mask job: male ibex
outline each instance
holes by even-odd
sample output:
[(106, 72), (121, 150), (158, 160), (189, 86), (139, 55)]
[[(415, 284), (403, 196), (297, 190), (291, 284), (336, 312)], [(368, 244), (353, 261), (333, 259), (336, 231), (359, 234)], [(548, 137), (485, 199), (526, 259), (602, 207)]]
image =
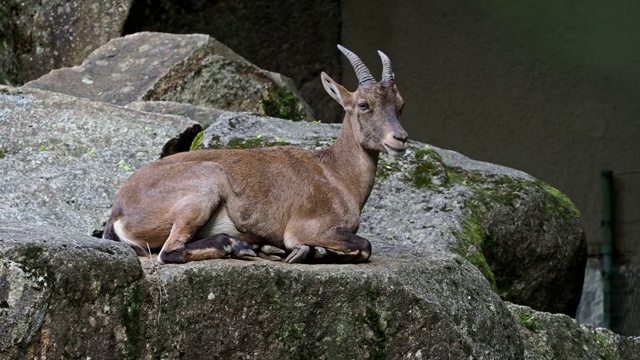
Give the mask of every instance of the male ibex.
[(240, 258), (256, 255), (254, 251), (271, 258), (290, 250), (286, 262), (324, 262), (357, 263), (367, 261), (371, 253), (371, 245), (368, 240), (355, 234), (359, 226), (360, 213), (372, 189), (380, 151), (399, 157), (406, 149), (408, 136), (399, 121), (404, 102), (396, 87), (389, 57), (379, 51), (383, 66), (381, 82), (376, 82), (368, 69), (354, 53), (339, 45), (340, 51), (348, 58), (356, 73), (359, 83), (358, 89), (351, 93), (323, 72), (321, 76), (323, 86), (330, 96), (343, 106), (346, 113), (339, 135), (333, 145), (317, 151), (288, 147), (277, 147), (245, 150), (241, 149), (202, 150), (179, 153), (143, 166), (124, 183), (117, 196), (103, 238), (128, 242), (141, 255), (147, 247), (161, 249), (158, 258), (161, 263), (177, 263), (228, 256)]

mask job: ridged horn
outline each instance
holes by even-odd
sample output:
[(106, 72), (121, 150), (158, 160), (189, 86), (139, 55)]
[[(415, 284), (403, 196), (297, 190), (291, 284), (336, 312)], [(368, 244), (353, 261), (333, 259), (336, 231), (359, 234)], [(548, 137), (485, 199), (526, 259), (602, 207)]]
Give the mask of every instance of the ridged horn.
[(364, 64), (358, 56), (354, 53), (342, 46), (338, 44), (338, 49), (345, 55), (350, 62), (355, 71), (357, 77), (360, 85), (366, 84), (375, 80), (368, 68)]
[(391, 62), (388, 56), (381, 51), (378, 50), (378, 53), (381, 59), (382, 63), (383, 70), (382, 75), (381, 82), (392, 84), (393, 84), (395, 80), (393, 70), (392, 72)]

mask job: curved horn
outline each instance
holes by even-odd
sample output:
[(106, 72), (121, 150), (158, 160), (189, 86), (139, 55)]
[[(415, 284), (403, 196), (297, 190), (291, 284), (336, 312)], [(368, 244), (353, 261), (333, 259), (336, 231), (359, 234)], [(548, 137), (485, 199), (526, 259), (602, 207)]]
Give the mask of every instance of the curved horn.
[(383, 69), (382, 75), (381, 82), (389, 83), (391, 84), (395, 81), (393, 70), (392, 72), (391, 62), (388, 56), (381, 51), (378, 50), (378, 53), (382, 61)]
[(362, 85), (375, 80), (368, 69), (357, 55), (349, 50), (338, 44), (338, 49), (345, 55), (350, 62), (355, 71), (357, 77), (360, 85)]

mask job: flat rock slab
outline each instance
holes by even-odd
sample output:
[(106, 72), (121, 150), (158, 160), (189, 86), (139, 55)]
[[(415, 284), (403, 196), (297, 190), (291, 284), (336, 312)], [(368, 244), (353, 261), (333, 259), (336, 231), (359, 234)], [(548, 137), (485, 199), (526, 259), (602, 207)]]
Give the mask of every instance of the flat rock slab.
[(3, 359), (19, 359), (36, 355), (51, 358), (99, 357), (105, 354), (118, 358), (192, 358), (196, 357), (241, 359), (333, 359), (410, 358), (517, 358), (522, 356), (523, 346), (506, 305), (490, 289), (480, 273), (460, 257), (445, 253), (433, 253), (415, 262), (383, 254), (366, 265), (292, 265), (261, 260), (245, 261), (222, 259), (179, 265), (156, 266), (151, 260), (141, 259), (142, 267), (132, 251), (122, 244), (72, 233), (50, 226), (40, 226), (35, 234), (31, 224), (0, 223), (0, 303), (4, 321), (0, 333), (0, 353)]
[(1, 359), (48, 358), (119, 358), (193, 358), (198, 357), (240, 359), (369, 359), (373, 358), (440, 359), (634, 359), (640, 351), (640, 338), (626, 338), (605, 329), (581, 326), (565, 315), (545, 313), (501, 301), (490, 289), (487, 282), (475, 268), (458, 256), (438, 251), (412, 260), (382, 251), (366, 265), (311, 265), (275, 263), (263, 260), (243, 261), (228, 259), (209, 260), (180, 265), (158, 266), (152, 259), (138, 258), (126, 244), (98, 239), (53, 226), (0, 221), (0, 355)]
[(279, 74), (260, 69), (243, 58), (221, 43), (206, 35), (198, 34), (184, 35), (143, 32), (114, 39), (90, 54), (81, 65), (54, 70), (38, 79), (27, 83), (25, 87), (36, 88), (119, 105), (144, 100), (172, 101), (235, 111), (248, 111), (275, 116), (279, 115), (296, 120), (314, 120), (313, 112), (300, 96), (291, 80)]
[(134, 170), (144, 164), (159, 158), (162, 147), (170, 140), (196, 124), (188, 119), (141, 112), (64, 95), (36, 90), (0, 87), (0, 174), (0, 220), (56, 225), (89, 235), (96, 230), (101, 230), (120, 184), (132, 174)]

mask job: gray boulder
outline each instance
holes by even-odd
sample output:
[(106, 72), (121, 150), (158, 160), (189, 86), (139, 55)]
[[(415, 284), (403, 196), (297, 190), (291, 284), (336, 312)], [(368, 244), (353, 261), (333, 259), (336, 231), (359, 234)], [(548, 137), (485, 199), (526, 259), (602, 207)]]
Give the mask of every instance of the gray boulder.
[(262, 260), (242, 261), (228, 259), (160, 266), (150, 259), (140, 258), (125, 244), (97, 239), (53, 226), (0, 222), (0, 356), (4, 359), (45, 358), (171, 358), (288, 359), (311, 358), (325, 359), (442, 358), (463, 359), (635, 359), (640, 351), (640, 338), (627, 338), (603, 329), (580, 325), (565, 315), (544, 313), (501, 301), (477, 269), (455, 254), (440, 252), (417, 255), (396, 249), (391, 253), (382, 248), (369, 263), (357, 265), (292, 265)]
[(144, 32), (114, 39), (90, 54), (79, 66), (54, 70), (39, 79), (26, 83), (25, 87), (36, 88), (119, 105), (144, 100), (170, 101), (235, 111), (247, 111), (294, 120), (315, 120), (311, 109), (299, 95), (292, 81), (284, 76), (258, 68), (221, 43), (208, 36), (199, 34), (183, 35)]
[(161, 150), (166, 143), (186, 130), (199, 125), (185, 118), (140, 112), (111, 105), (33, 89), (0, 88), (0, 169), (0, 220), (27, 222), (37, 224), (52, 224), (87, 235), (101, 230), (120, 184), (142, 165), (160, 157)]
[[(138, 0), (131, 9), (122, 34), (129, 34), (142, 31), (156, 31), (172, 33), (202, 33), (210, 35), (231, 48), (236, 52), (261, 68), (280, 73), (293, 79), (305, 100), (309, 103), (318, 119), (327, 122), (341, 121), (342, 109), (334, 100), (327, 96), (319, 80), (320, 71), (328, 72), (336, 80), (340, 81), (342, 72), (340, 54), (335, 45), (344, 40), (341, 36), (341, 2), (336, 0), (308, 1), (289, 0), (271, 1), (240, 1), (234, 0), (200, 1), (196, 3), (189, 1), (159, 0)], [(371, 51), (372, 60), (378, 61), (375, 51)]]
[(142, 266), (132, 251), (122, 244), (92, 238), (45, 225), (35, 227), (31, 224), (0, 223), (0, 302), (4, 320), (0, 333), (0, 353), (3, 359), (20, 359), (37, 355), (49, 358), (109, 357), (114, 358), (171, 358), (288, 359), (307, 358), (330, 359), (410, 358), (522, 358), (523, 346), (507, 307), (491, 290), (479, 272), (457, 255), (434, 253), (417, 258), (410, 252), (399, 258), (382, 252), (370, 263), (362, 265), (289, 265), (261, 260), (247, 261), (226, 260), (197, 262), (179, 266), (158, 266), (146, 259), (141, 259)]
[[(118, 186), (138, 167), (157, 158), (171, 140), (200, 126), (179, 115), (160, 115), (33, 89), (0, 87), (0, 252), (0, 357), (9, 359), (98, 357), (133, 358), (219, 357), (224, 358), (416, 358), (472, 358), (483, 359), (584, 358), (585, 351), (559, 352), (564, 343), (613, 358), (629, 358), (640, 351), (637, 339), (620, 337), (602, 329), (580, 328), (566, 316), (542, 313), (505, 303), (497, 296), (518, 298), (518, 302), (537, 308), (557, 306), (569, 308), (578, 294), (559, 291), (557, 287), (571, 287), (584, 246), (578, 213), (561, 194), (521, 172), (471, 160), (453, 152), (414, 142), (403, 159), (381, 157), (377, 182), (363, 213), (360, 234), (372, 240), (375, 251), (369, 263), (357, 265), (291, 265), (261, 260), (239, 261), (228, 259), (159, 266), (152, 259), (138, 258), (128, 246), (87, 236), (101, 229)], [(339, 126), (261, 117), (248, 113), (214, 112), (211, 126), (197, 138), (181, 140), (194, 147), (250, 147), (288, 144), (319, 149), (332, 143)], [(504, 275), (506, 256), (517, 256), (502, 248), (521, 247), (528, 259), (515, 258), (541, 279), (527, 278), (520, 269)], [(532, 235), (509, 243), (512, 232)], [(560, 254), (550, 260), (548, 251), (555, 246)], [(533, 287), (536, 298), (518, 289)], [(157, 103), (175, 114), (175, 105)], [(555, 271), (566, 276), (548, 274), (551, 261)], [(497, 226), (499, 221), (511, 225), (507, 230)], [(511, 286), (501, 290), (505, 278)]]
[(41, 224), (0, 222), (0, 346), (0, 359), (51, 358), (120, 358), (133, 352), (126, 340), (133, 336), (132, 325), (138, 323), (136, 310), (140, 305), (140, 290), (137, 285), (143, 275), (138, 259), (125, 244), (101, 241), (76, 232)]

